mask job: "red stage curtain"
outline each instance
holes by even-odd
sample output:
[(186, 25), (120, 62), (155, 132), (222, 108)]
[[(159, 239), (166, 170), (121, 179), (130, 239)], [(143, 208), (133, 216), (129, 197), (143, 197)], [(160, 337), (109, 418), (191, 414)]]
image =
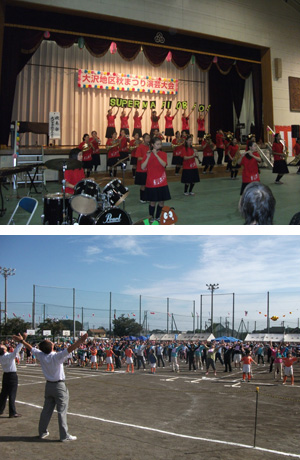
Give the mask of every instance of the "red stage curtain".
[(166, 58), (169, 51), (167, 48), (163, 48), (143, 45), (143, 48), (144, 54), (147, 59), (150, 63), (151, 65), (155, 66), (159, 66), (163, 63)]
[(217, 60), (216, 65), (221, 74), (225, 75), (229, 74), (235, 61), (233, 59), (223, 58), (218, 57)]
[(69, 48), (70, 47), (76, 42), (78, 36), (60, 33), (57, 33), (51, 32), (50, 40), (52, 40), (56, 42), (58, 46), (65, 48)]
[(195, 55), (195, 59), (196, 63), (201, 70), (206, 71), (210, 70), (212, 64), (213, 58), (213, 56), (204, 55), (200, 54)]
[(137, 57), (141, 50), (141, 46), (140, 44), (132, 43), (122, 42), (116, 41), (117, 46), (117, 50), (122, 58), (125, 60), (129, 61), (133, 60)]
[(91, 54), (96, 57), (102, 57), (106, 54), (109, 49), (111, 42), (110, 40), (99, 39), (95, 38), (88, 37), (84, 37), (85, 43), (85, 45), (87, 49), (90, 53)]
[(172, 62), (177, 68), (182, 69), (186, 68), (189, 64), (192, 56), (192, 53), (178, 50), (172, 50)]

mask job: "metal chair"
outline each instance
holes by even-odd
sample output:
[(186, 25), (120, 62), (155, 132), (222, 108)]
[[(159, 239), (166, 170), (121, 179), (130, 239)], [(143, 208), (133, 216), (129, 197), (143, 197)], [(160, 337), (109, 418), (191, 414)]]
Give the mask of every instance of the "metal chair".
[(27, 221), (25, 225), (29, 225), (30, 222), (36, 210), (38, 205), (38, 201), (34, 198), (30, 197), (25, 197), (21, 198), (16, 207), (7, 225), (15, 225), (15, 223), (13, 219), (19, 207), (20, 208), (21, 208), (29, 213), (30, 213), (29, 219)]

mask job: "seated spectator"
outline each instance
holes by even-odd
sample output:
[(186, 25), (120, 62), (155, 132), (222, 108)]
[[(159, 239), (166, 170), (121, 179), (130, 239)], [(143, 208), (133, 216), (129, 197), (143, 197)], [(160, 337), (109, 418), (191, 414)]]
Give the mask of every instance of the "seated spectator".
[(264, 185), (259, 182), (251, 182), (245, 189), (241, 199), (240, 207), (240, 211), (242, 215), (245, 220), (245, 225), (272, 225), (275, 209), (276, 200), (275, 199), (270, 188)]

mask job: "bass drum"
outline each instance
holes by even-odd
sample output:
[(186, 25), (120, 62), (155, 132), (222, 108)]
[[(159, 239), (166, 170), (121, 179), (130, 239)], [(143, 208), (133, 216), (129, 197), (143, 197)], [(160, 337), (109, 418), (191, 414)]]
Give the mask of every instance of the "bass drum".
[[(57, 193), (53, 193), (47, 194), (43, 197), (44, 205), (44, 212), (42, 216), (42, 221), (44, 225), (61, 225), (63, 222), (63, 193), (59, 192)], [(65, 199), (66, 221), (69, 225), (72, 223), (72, 210), (70, 206), (70, 200), (72, 195), (65, 193)]]
[(78, 221), (78, 225), (132, 225), (132, 221), (130, 215), (122, 209), (116, 208), (111, 208), (104, 211), (98, 211), (91, 215), (90, 216), (80, 215)]

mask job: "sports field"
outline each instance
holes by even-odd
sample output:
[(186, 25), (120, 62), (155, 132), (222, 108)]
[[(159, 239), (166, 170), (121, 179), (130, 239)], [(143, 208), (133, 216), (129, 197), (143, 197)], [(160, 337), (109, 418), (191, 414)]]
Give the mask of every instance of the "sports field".
[[(204, 370), (190, 371), (185, 363), (180, 363), (180, 373), (173, 373), (168, 362), (165, 368), (157, 368), (157, 375), (151, 375), (149, 369), (136, 371), (132, 374), (125, 374), (125, 367), (113, 373), (106, 373), (104, 366), (97, 371), (89, 368), (65, 367), (66, 381), (70, 394), (68, 422), (70, 434), (78, 436), (77, 442), (59, 443), (57, 416), (55, 412), (49, 426), (50, 436), (42, 441), (37, 436), (38, 422), (42, 404), (45, 381), (39, 365), (24, 364), (18, 365), (19, 385), (17, 397), (17, 409), (23, 416), (17, 419), (8, 419), (8, 407), (0, 419), (1, 460), (18, 458), (38, 460), (43, 459), (60, 460), (66, 458), (140, 460), (182, 459), (239, 460), (245, 458), (249, 460), (272, 460), (286, 457), (300, 458), (300, 446), (298, 430), (300, 407), (300, 365), (295, 363), (295, 386), (275, 382), (268, 366), (253, 366), (253, 380), (249, 383), (241, 383), (241, 372), (233, 369), (233, 373), (223, 373), (223, 367), (218, 363), (216, 378), (211, 372), (207, 377)], [(257, 387), (259, 386), (256, 449), (253, 449)]]

